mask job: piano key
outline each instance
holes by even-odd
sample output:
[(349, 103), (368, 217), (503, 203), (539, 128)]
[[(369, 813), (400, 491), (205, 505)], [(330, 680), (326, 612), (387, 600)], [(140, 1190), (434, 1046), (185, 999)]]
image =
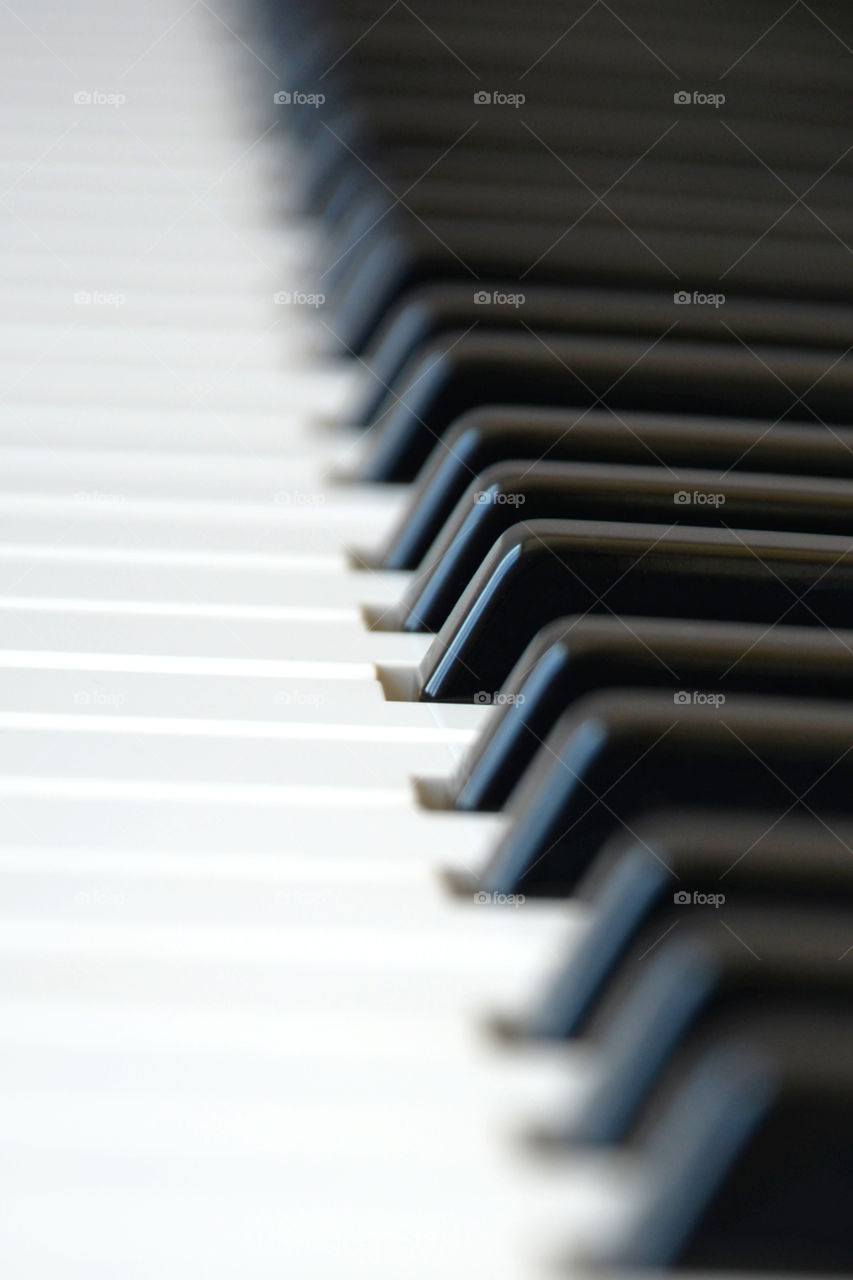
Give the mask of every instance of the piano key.
[(287, 456), (298, 448), (303, 449), (303, 463), (309, 459), (329, 463), (346, 453), (352, 437), (333, 435), (315, 437), (307, 447), (304, 443), (305, 414), (283, 412), (272, 414), (206, 409), (197, 404), (189, 408), (171, 407), (158, 410), (126, 406), (119, 409), (79, 402), (64, 404), (60, 399), (50, 404), (0, 404), (0, 444), (5, 448), (75, 449), (144, 452), (231, 454)]
[(534, 520), (509, 530), (495, 545), (429, 649), (420, 669), (423, 700), (464, 700), (497, 692), (535, 634), (558, 616), (604, 612), (625, 617), (682, 617), (697, 621), (730, 621), (756, 623), (772, 629), (781, 623), (844, 630), (850, 622), (843, 584), (848, 572), (848, 543), (842, 538), (750, 532), (748, 539), (736, 531), (669, 526)]
[[(337, 1276), (342, 1266), (371, 1277), (483, 1274), (532, 1280), (553, 1241), (574, 1249), (624, 1239), (630, 1211), (648, 1202), (657, 1167), (641, 1148), (624, 1160), (526, 1161), (505, 1139), (523, 1127), (528, 1105), (560, 1118), (597, 1066), (569, 1045), (528, 1045), (509, 1055), (476, 1034), (476, 1016), (502, 999), (529, 1009), (537, 977), (587, 924), (581, 903), (447, 897), (436, 866), (447, 858), (473, 876), (505, 829), (505, 819), (419, 807), (407, 775), (420, 752), (455, 753), (491, 708), (394, 700), (393, 679), (411, 688), (424, 646), (378, 629), (406, 576), (353, 571), (400, 516), (400, 496), (340, 489), (325, 468), (353, 469), (364, 447), (350, 393), (364, 371), (356, 359), (329, 366), (335, 299), (317, 314), (274, 303), (276, 292), (324, 287), (316, 267), (392, 198), (326, 131), (361, 127), (377, 176), (456, 238), (465, 212), (513, 184), (552, 212), (518, 219), (497, 218), (498, 281), (538, 228), (554, 228), (564, 170), (513, 116), (488, 115), (471, 97), (546, 55), (527, 77), (532, 119), (549, 117), (583, 176), (614, 209), (668, 224), (681, 215), (690, 286), (698, 259), (687, 226), (769, 224), (799, 192), (803, 200), (731, 278), (762, 280), (780, 301), (780, 318), (792, 289), (840, 297), (850, 165), (844, 151), (845, 69), (825, 49), (848, 30), (843, 6), (828, 0), (828, 30), (798, 11), (751, 48), (725, 118), (761, 154), (765, 124), (777, 178), (720, 128), (719, 114), (672, 104), (673, 80), (650, 53), (655, 45), (689, 83), (719, 76), (759, 34), (743, 6), (688, 22), (674, 4), (641, 3), (631, 20), (650, 47), (598, 10), (565, 39), (566, 7), (546, 0), (520, 28), (514, 4), (466, 0), (413, 13), (373, 0), (337, 4), (200, 7), (188, 14), (162, 0), (122, 17), (96, 1), (75, 13), (49, 5), (6, 17), (8, 241), (23, 247), (0, 261), (12, 289), (7, 364), (44, 357), (1, 413), (8, 523), (0, 544), (0, 710), (9, 761), (19, 740), (45, 746), (0, 771), (4, 824), (0, 1003), (5, 1085), (4, 1268), (26, 1280), (63, 1266), (90, 1279), (133, 1270), (165, 1277), (232, 1274)], [(79, 520), (63, 499), (62, 462), (12, 457), (10, 450), (59, 448), (76, 456), (72, 494), (124, 493), (137, 543), (111, 541), (118, 514)], [(282, 540), (271, 550), (251, 547), (237, 506), (258, 503), (264, 463), (278, 490), (302, 492), (316, 509), (270, 517)], [(833, 359), (845, 350), (843, 308), (825, 341), (816, 321), (810, 337), (794, 319), (786, 345)], [(323, 135), (332, 164), (312, 185), (329, 203), (324, 227), (304, 220), (313, 139)], [(325, 112), (270, 99), (327, 71)], [(75, 290), (122, 291), (121, 315), (75, 315)], [(619, 274), (617, 236), (580, 232), (571, 244), (611, 254), (612, 263), (582, 262), (583, 272)], [(628, 145), (645, 117), (679, 125), (639, 163)], [(74, 88), (126, 88), (121, 111), (72, 105)], [(462, 118), (477, 128), (453, 150), (438, 125)], [(687, 139), (711, 134), (722, 164), (710, 167)], [(837, 164), (810, 193), (820, 157), (838, 139)], [(655, 340), (639, 296), (633, 339)], [(284, 773), (268, 786), (253, 754), (271, 745), (266, 768)], [(268, 715), (262, 690), (297, 697)], [(358, 782), (381, 754), (383, 786)], [(424, 239), (440, 282), (454, 273)], [(221, 460), (193, 475), (187, 453)], [(154, 778), (131, 763), (152, 746)], [(68, 62), (67, 111), (54, 51)], [(184, 377), (173, 395), (158, 357)], [(708, 330), (696, 307), (682, 329)], [(458, 44), (481, 81), (452, 57)], [(298, 695), (327, 699), (311, 714)], [(846, 473), (822, 452), (831, 480)]]
[(395, 494), (389, 503), (350, 503), (349, 497), (335, 501), (323, 501), (323, 495), (284, 489), (274, 490), (273, 501), (263, 508), (253, 504), (201, 504), (130, 500), (122, 493), (86, 489), (61, 495), (0, 495), (0, 543), (33, 546), (103, 547), (107, 552), (161, 551), (165, 549), (223, 555), (330, 554), (348, 542), (371, 541), (394, 512)]
[[(639, 93), (630, 112), (609, 100), (593, 105), (587, 100), (574, 104), (569, 118), (564, 105), (544, 102), (532, 92), (523, 112), (528, 131), (508, 127), (501, 112), (480, 112), (475, 129), (456, 148), (464, 154), (466, 147), (492, 151), (496, 165), (504, 154), (530, 150), (536, 136), (544, 136), (558, 153), (565, 148), (576, 160), (585, 154), (640, 153), (672, 125), (671, 103), (658, 97), (644, 101)], [(308, 173), (329, 173), (340, 167), (374, 161), (383, 154), (392, 156), (396, 145), (440, 145), (444, 139), (456, 139), (472, 121), (471, 99), (422, 97), (412, 94), (377, 97), (367, 105), (352, 104), (337, 114), (331, 102), (323, 113), (332, 120), (323, 134), (308, 138)], [(760, 130), (763, 156), (767, 164), (789, 164), (817, 177), (844, 152), (844, 134), (836, 115), (818, 125), (800, 117), (796, 133), (773, 118), (753, 121), (748, 103), (737, 115), (743, 129), (751, 123)], [(666, 139), (665, 154), (693, 160), (698, 151), (706, 163), (731, 162), (733, 152), (729, 138), (713, 119), (696, 114), (685, 129), (672, 131)], [(535, 221), (535, 207), (526, 221)]]
[(39, 368), (37, 379), (15, 363), (0, 363), (0, 394), (10, 404), (50, 403), (54, 397), (69, 397), (82, 403), (119, 409), (125, 407), (155, 408), (173, 406), (189, 409), (207, 405), (213, 410), (239, 410), (250, 397), (257, 409), (272, 414), (277, 408), (294, 407), (309, 400), (319, 414), (342, 412), (351, 390), (350, 372), (344, 369), (331, 370), (320, 380), (311, 375), (294, 379), (286, 402), (283, 395), (280, 374), (275, 370), (246, 370), (232, 364), (224, 369), (212, 382), (206, 371), (171, 365), (162, 366), (157, 377), (135, 364), (110, 365), (96, 381), (86, 368), (75, 363), (57, 363)]
[(341, 670), (333, 664), (315, 664), (314, 674), (259, 674), (253, 679), (243, 670), (239, 676), (198, 673), (101, 670), (28, 666), (24, 657), (17, 666), (0, 666), (0, 721), (8, 730), (17, 725), (36, 727), (77, 717), (106, 726), (115, 719), (126, 729), (136, 724), (140, 732), (161, 724), (164, 732), (186, 728), (186, 720), (209, 732), (227, 733), (231, 723), (239, 735), (249, 723), (328, 725), (330, 735), (340, 735), (347, 725), (372, 733), (387, 727), (392, 738), (407, 727), (431, 735), (441, 728), (471, 731), (477, 729), (488, 709), (451, 706), (436, 709), (413, 703), (387, 703), (370, 665)]
[(177, 452), (87, 449), (79, 439), (65, 448), (0, 448), (0, 495), (44, 497), (53, 492), (60, 498), (102, 494), (124, 500), (243, 504), (256, 503), (261, 506), (294, 504), (315, 505), (330, 501), (347, 507), (362, 498), (375, 506), (382, 506), (382, 494), (360, 494), (356, 488), (330, 484), (325, 475), (329, 465), (319, 458), (294, 457), (284, 449), (261, 457), (236, 451), (211, 454)]
[[(695, 236), (687, 232), (658, 232), (654, 237), (660, 249), (653, 252), (618, 225), (614, 228), (580, 225), (553, 250), (554, 224), (532, 224), (523, 236), (517, 230), (506, 236), (496, 224), (473, 220), (456, 234), (441, 219), (431, 219), (431, 231), (404, 238), (398, 235), (352, 263), (329, 302), (333, 332), (350, 351), (361, 355), (390, 307), (399, 301), (406, 288), (437, 278), (466, 279), (517, 279), (537, 262), (532, 282), (629, 287), (645, 290), (665, 288), (693, 275), (703, 294), (714, 293), (714, 284), (743, 251), (743, 234), (704, 235), (701, 254), (697, 257)], [(847, 303), (850, 297), (833, 286), (833, 269), (837, 270), (836, 252), (822, 242), (804, 245), (798, 238), (777, 236), (763, 243), (739, 263), (730, 287), (751, 294), (772, 294), (778, 286), (778, 264), (780, 257), (794, 265), (786, 289), (792, 298), (816, 301), (833, 296)], [(589, 269), (592, 262), (600, 264), (597, 272)]]
[[(445, 153), (440, 166), (434, 166), (435, 152), (415, 142), (395, 146), (392, 153), (377, 157), (373, 175), (364, 169), (319, 177), (305, 200), (322, 229), (336, 229), (353, 207), (368, 199), (389, 196), (388, 187), (402, 193), (429, 173), (460, 185), (460, 192), (491, 190), (499, 193), (503, 184), (533, 190), (548, 189), (565, 180), (546, 149), (503, 153), (499, 168), (488, 150), (469, 149), (460, 155), (457, 146)], [(636, 155), (589, 152), (572, 158), (572, 168), (594, 192), (607, 192), (608, 203), (618, 204), (620, 191), (692, 193), (714, 199), (736, 197), (745, 201), (772, 201), (778, 198), (780, 182), (802, 192), (810, 182), (800, 169), (783, 164), (776, 168), (776, 177), (760, 166), (745, 167), (734, 153), (726, 161), (710, 167), (694, 155), (677, 161), (666, 153), (665, 136), (645, 157), (642, 165), (635, 165)], [(848, 177), (843, 161), (810, 194), (820, 211), (825, 199), (828, 208), (843, 207)]]
[(720, 806), (740, 811), (775, 810), (780, 818), (790, 813), (845, 814), (848, 810), (847, 770), (853, 715), (831, 703), (740, 696), (727, 700), (724, 708), (674, 704), (669, 694), (629, 691), (595, 695), (582, 701), (556, 728), (509, 802), (505, 831), (480, 877), (482, 891), (556, 895), (572, 893), (606, 841), (617, 829), (629, 829), (651, 808)]
[[(406, 199), (406, 213), (431, 227), (451, 245), (471, 221), (496, 236), (514, 230), (522, 214), (546, 246), (564, 234), (566, 227), (581, 222), (603, 228), (627, 224), (646, 242), (689, 230), (695, 235), (757, 237), (769, 226), (784, 221), (784, 231), (790, 245), (798, 241), (803, 252), (808, 252), (826, 233), (811, 212), (800, 209), (793, 213), (781, 187), (775, 203), (743, 202), (723, 196), (696, 196), (693, 192), (671, 191), (662, 198), (657, 190), (621, 191), (615, 199), (616, 208), (593, 201), (585, 189), (518, 191), (514, 201), (511, 187), (499, 196), (497, 190), (471, 191), (467, 202), (465, 189), (429, 174)], [(350, 263), (364, 263), (373, 251), (379, 251), (389, 233), (405, 236), (406, 220), (388, 198), (362, 201), (351, 217), (341, 223), (317, 262), (326, 292), (335, 297), (338, 286), (346, 281)], [(823, 218), (831, 221), (839, 236), (850, 235), (849, 220), (846, 209), (824, 207)], [(487, 321), (485, 314), (470, 311), (463, 323)], [(504, 294), (512, 286), (495, 279), (491, 286)], [(656, 283), (665, 287), (668, 282), (663, 273)], [(527, 216), (533, 202), (535, 222)], [(732, 324), (737, 323), (737, 311), (733, 307)], [(428, 104), (419, 104), (416, 110), (428, 110)], [(548, 276), (541, 268), (537, 274)]]
[(641, 933), (637, 948), (655, 947), (647, 962), (629, 963), (629, 971), (595, 1021), (604, 1050), (605, 1065), (582, 1117), (569, 1125), (579, 1141), (594, 1143), (616, 1142), (628, 1139), (687, 1042), (709, 1034), (725, 1017), (738, 1013), (824, 1009), (850, 1015), (850, 971), (837, 961), (849, 945), (851, 918), (849, 912), (826, 905), (813, 912), (792, 905), (774, 910), (739, 908), (736, 901), (725, 909), (725, 925), (697, 918), (655, 948), (659, 933)]
[(636, 465), (688, 466), (780, 474), (830, 476), (839, 479), (853, 476), (853, 435), (843, 427), (816, 433), (811, 426), (786, 422), (772, 425), (727, 418), (711, 420), (678, 415), (616, 414), (603, 409), (575, 412), (521, 407), (514, 409), (485, 408), (464, 413), (435, 447), (414, 484), (400, 520), (376, 554), (361, 559), (388, 569), (417, 569), (473, 478), (488, 466), (508, 460), (602, 462)]
[(54, 777), (85, 782), (142, 780), (147, 786), (165, 784), (180, 793), (183, 788), (249, 788), (259, 794), (315, 785), (387, 789), (404, 785), (411, 774), (452, 768), (471, 731), (423, 726), (305, 724), (298, 722), (238, 722), (226, 719), (181, 720), (176, 718), (107, 716), (103, 718), (27, 713), (0, 713), (0, 722), (7, 731), (0, 749), (0, 771), (5, 779)]
[(201, 670), (212, 662), (222, 674), (250, 671), (283, 672), (292, 661), (356, 664), (383, 662), (419, 662), (428, 644), (425, 637), (367, 631), (357, 609), (245, 609), (206, 605), (190, 606), (143, 603), (136, 606), (119, 601), (42, 601), (20, 598), (0, 603), (2, 630), (0, 661), (19, 663), (18, 653), (31, 653), (33, 664), (64, 665), (68, 656), (93, 656), (95, 668), (115, 662), (119, 669), (171, 671)]
[[(621, 1268), (657, 1266), (719, 1271), (837, 1273), (849, 1265), (849, 1230), (841, 1206), (848, 1175), (843, 1140), (849, 1103), (850, 1019), (817, 1012), (801, 1014), (756, 1013), (736, 1021), (690, 1063), (680, 1088), (673, 1090), (646, 1147), (655, 1179), (629, 1238), (609, 1250), (610, 1262)], [(790, 1205), (791, 1212), (779, 1216), (780, 1205)]]
[(22, 603), (51, 600), (57, 605), (74, 601), (82, 606), (98, 601), (165, 609), (180, 605), (241, 613), (283, 609), (296, 617), (295, 610), (313, 610), (321, 617), (330, 610), (358, 610), (367, 600), (379, 616), (397, 604), (410, 575), (387, 573), (366, 573), (349, 569), (344, 552), (326, 557), (291, 554), (230, 554), (170, 551), (166, 548), (113, 550), (98, 546), (65, 548), (45, 545), (0, 545), (0, 599)]
[(521, 1014), (514, 1030), (531, 1036), (570, 1037), (584, 1035), (627, 966), (630, 950), (642, 932), (662, 939), (691, 920), (684, 907), (693, 904), (713, 910), (720, 921), (729, 917), (719, 914), (727, 904), (740, 908), (841, 907), (851, 893), (850, 848), (853, 836), (842, 823), (833, 831), (812, 819), (779, 818), (774, 814), (734, 817), (718, 810), (696, 810), (649, 816), (634, 836), (622, 831), (594, 863), (578, 892), (590, 909), (590, 926), (579, 944), (569, 944), (570, 956), (550, 975), (536, 1007)]
[[(673, 295), (535, 286), (516, 286), (501, 280), (475, 290), (467, 283), (450, 281), (424, 285), (408, 291), (383, 322), (366, 357), (369, 371), (357, 420), (367, 426), (380, 410), (386, 387), (392, 384), (418, 349), (447, 331), (462, 332), (474, 321), (479, 327), (521, 329), (526, 325), (537, 332), (631, 334), (657, 338), (673, 321)], [(822, 306), (806, 303), (766, 302), (735, 297), (725, 300), (726, 325), (744, 342), (807, 345), (827, 349), (845, 350), (853, 338), (849, 309), (838, 306)], [(720, 323), (719, 309), (690, 306), (677, 314), (679, 337), (695, 334), (722, 342), (732, 335)]]
[(473, 480), (429, 552), (390, 624), (409, 631), (440, 631), (492, 547), (514, 525), (540, 519), (649, 522), (754, 530), (776, 529), (794, 532), (843, 536), (853, 533), (853, 520), (849, 515), (853, 486), (840, 482), (757, 475), (747, 472), (725, 476), (711, 471), (667, 470), (663, 468), (544, 462), (536, 464), (493, 464)]
[(361, 471), (364, 480), (411, 481), (456, 416), (485, 403), (595, 408), (603, 398), (611, 411), (636, 410), (694, 415), (756, 417), (772, 421), (787, 417), (796, 408), (797, 417), (841, 425), (849, 424), (845, 370), (832, 355), (804, 352), (789, 356), (769, 348), (754, 353), (722, 344), (684, 344), (662, 334), (657, 345), (641, 340), (549, 337), (546, 342), (531, 334), (481, 334), (477, 331), (452, 335), (424, 350), (393, 390), (396, 399), (372, 435), (370, 455)]
[(452, 804), (465, 810), (500, 809), (562, 714), (590, 693), (616, 689), (669, 688), (675, 703), (707, 702), (722, 707), (730, 695), (740, 693), (775, 694), (786, 697), (829, 698), (845, 701), (849, 697), (853, 635), (790, 626), (776, 632), (734, 624), (694, 623), (678, 620), (632, 618), (629, 629), (618, 619), (601, 615), (565, 618), (544, 629), (528, 647), (495, 699), (495, 709), (469, 752), (451, 789)]

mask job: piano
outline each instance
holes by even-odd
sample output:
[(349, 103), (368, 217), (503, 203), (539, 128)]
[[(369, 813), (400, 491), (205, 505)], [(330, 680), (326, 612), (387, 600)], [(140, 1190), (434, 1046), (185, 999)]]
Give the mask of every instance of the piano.
[(649, 1280), (853, 1274), (853, 1104), (853, 17), (842, 1), (692, 0), (391, 0), (156, 0), (122, 9), (98, 0), (18, 0), (2, 7), (2, 393), (0, 397), (0, 1122), (3, 1274), (15, 1280), (538, 1279)]

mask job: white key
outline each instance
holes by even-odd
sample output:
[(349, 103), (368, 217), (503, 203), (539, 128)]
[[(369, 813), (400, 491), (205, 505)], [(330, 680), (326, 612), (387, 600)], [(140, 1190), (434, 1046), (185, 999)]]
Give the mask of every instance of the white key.
[(222, 733), (229, 721), (250, 723), (256, 721), (271, 723), (371, 727), (477, 730), (489, 714), (489, 706), (387, 702), (371, 668), (343, 679), (314, 674), (280, 676), (220, 675), (43, 669), (27, 667), (25, 659), (21, 667), (0, 667), (0, 723), (12, 728), (16, 716), (81, 717), (90, 720), (197, 721), (220, 724)]
[(301, 518), (320, 517), (315, 508), (325, 508), (334, 516), (352, 510), (375, 512), (381, 522), (393, 519), (406, 499), (403, 490), (393, 486), (373, 486), (335, 483), (330, 474), (330, 463), (321, 456), (310, 458), (287, 451), (262, 457), (245, 452), (223, 450), (215, 456), (188, 451), (181, 454), (145, 452), (49, 448), (0, 450), (0, 502), (15, 512), (28, 502), (33, 511), (49, 505), (49, 498), (84, 503), (172, 502), (197, 505), (213, 511), (219, 502), (235, 508), (256, 504), (271, 517), (294, 513)]
[(202, 606), (255, 610), (288, 609), (355, 609), (367, 603), (381, 611), (397, 604), (410, 582), (410, 574), (345, 569), (344, 557), (220, 555), (170, 552), (166, 547), (157, 552), (109, 552), (105, 550), (48, 546), (9, 547), (0, 544), (0, 599), (82, 601), (133, 604)]
[[(367, 631), (356, 609), (267, 609), (254, 618), (238, 610), (180, 606), (171, 607), (106, 605), (97, 601), (87, 608), (38, 607), (35, 600), (4, 609), (0, 601), (0, 666), (8, 653), (32, 652), (33, 661), (55, 666), (55, 654), (97, 654), (95, 669), (109, 669), (115, 657), (121, 670), (192, 670), (195, 661), (200, 672), (208, 660), (233, 666), (232, 675), (250, 664), (274, 675), (288, 670), (280, 664), (294, 661), (369, 664), (381, 662), (420, 662), (433, 640), (433, 636)], [(138, 659), (125, 665), (124, 659)]]
[(68, 499), (52, 498), (37, 499), (0, 497), (0, 542), (132, 550), (165, 549), (268, 555), (286, 553), (328, 553), (350, 543), (373, 545), (381, 539), (395, 513), (394, 495), (385, 503), (311, 502), (310, 491), (277, 490), (264, 510), (237, 504), (208, 505), (129, 502), (120, 494), (82, 490)]

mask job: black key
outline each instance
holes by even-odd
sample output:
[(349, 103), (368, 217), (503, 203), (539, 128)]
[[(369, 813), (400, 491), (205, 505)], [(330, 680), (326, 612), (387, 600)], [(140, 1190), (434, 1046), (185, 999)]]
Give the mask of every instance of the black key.
[(602, 615), (561, 619), (543, 630), (528, 647), (496, 697), (494, 710), (464, 759), (450, 791), (453, 806), (467, 810), (496, 811), (502, 807), (562, 715), (584, 696), (611, 689), (668, 689), (674, 699), (701, 702), (710, 697), (718, 700), (739, 693), (847, 701), (853, 696), (853, 633), (831, 633), (818, 628), (786, 627), (774, 630), (727, 624), (632, 618), (629, 629), (619, 619)]
[(564, 521), (532, 521), (514, 527), (499, 539), (426, 654), (419, 671), (423, 701), (467, 701), (497, 692), (536, 633), (561, 615), (599, 613), (632, 617), (676, 617), (708, 621), (737, 621), (775, 626), (779, 623), (845, 629), (853, 623), (853, 552), (847, 539), (776, 533), (750, 533), (748, 539), (734, 530)]
[(821, 1012), (762, 1013), (760, 1009), (730, 1021), (723, 1036), (701, 1047), (665, 1100), (642, 1149), (649, 1175), (649, 1207), (639, 1214), (627, 1240), (611, 1247), (607, 1261), (620, 1271), (651, 1267), (705, 1272), (738, 1271), (843, 1275), (853, 1266), (853, 1232), (848, 1208), (853, 1190), (853, 1023), (848, 1015)]
[(479, 328), (520, 329), (524, 324), (547, 338), (548, 332), (659, 337), (676, 318), (678, 339), (696, 338), (747, 343), (787, 345), (845, 351), (853, 344), (853, 312), (849, 307), (729, 298), (724, 307), (692, 305), (675, 304), (675, 292), (652, 294), (523, 285), (510, 281), (483, 281), (475, 283), (452, 282), (424, 285), (407, 293), (382, 324), (365, 358), (369, 368), (361, 403), (349, 420), (368, 426), (382, 410), (383, 402), (392, 403), (387, 390), (419, 348), (450, 331), (461, 332), (476, 324)]
[[(780, 186), (776, 201), (738, 200), (726, 193), (708, 197), (689, 191), (669, 191), (663, 196), (657, 182), (652, 190), (618, 191), (612, 202), (596, 203), (587, 189), (577, 184), (541, 187), (536, 191), (469, 186), (431, 175), (405, 197), (406, 214), (401, 214), (390, 191), (362, 199), (338, 225), (318, 261), (325, 285), (331, 293), (344, 277), (352, 255), (362, 261), (390, 235), (405, 235), (408, 215), (438, 230), (442, 240), (464, 232), (467, 220), (492, 225), (493, 233), (514, 230), (521, 223), (543, 235), (545, 248), (576, 223), (613, 228), (628, 225), (644, 239), (653, 241), (672, 232), (757, 239), (768, 226), (784, 218), (785, 237), (802, 241), (804, 250), (826, 236), (825, 227), (805, 208), (790, 214), (791, 196)], [(851, 237), (850, 211), (835, 207), (823, 211), (840, 237)], [(531, 205), (535, 210), (535, 219), (530, 216)], [(513, 289), (506, 281), (503, 289)]]
[(593, 409), (600, 404), (617, 413), (624, 411), (718, 417), (763, 418), (769, 424), (788, 416), (836, 425), (853, 422), (853, 370), (831, 353), (781, 351), (775, 348), (747, 350), (722, 343), (681, 342), (670, 336), (653, 345), (645, 340), (605, 338), (542, 338), (526, 334), (475, 331), (450, 336), (426, 351), (393, 389), (397, 401), (373, 434), (370, 452), (360, 472), (364, 480), (402, 482), (412, 480), (450, 424), (465, 411), (485, 404), (541, 406)]
[(853, 486), (850, 482), (757, 475), (747, 472), (723, 476), (717, 472), (592, 464), (547, 462), (536, 464), (499, 463), (487, 469), (470, 484), (387, 626), (413, 632), (439, 631), (496, 541), (514, 525), (540, 519), (647, 522), (711, 527), (853, 536)]
[(528, 278), (533, 283), (664, 290), (686, 281), (703, 294), (757, 294), (815, 301), (850, 302), (853, 296), (839, 268), (838, 247), (832, 240), (809, 242), (779, 233), (762, 240), (751, 254), (743, 256), (744, 234), (679, 231), (661, 231), (637, 241), (622, 225), (598, 226), (582, 221), (555, 245), (554, 223), (526, 222), (510, 231), (492, 221), (431, 218), (427, 229), (412, 219), (414, 228), (397, 220), (385, 238), (362, 256), (354, 252), (351, 264), (328, 301), (332, 330), (347, 348), (361, 355), (390, 308), (411, 288), (434, 279), (464, 279), (477, 286), (480, 280)]
[(579, 897), (590, 908), (589, 930), (554, 976), (536, 1007), (521, 1019), (519, 1030), (531, 1036), (560, 1039), (583, 1034), (624, 972), (635, 969), (646, 944), (639, 939), (677, 937), (692, 920), (691, 909), (727, 922), (723, 908), (783, 910), (794, 905), (811, 911), (853, 905), (853, 828), (833, 821), (830, 828), (812, 819), (779, 819), (776, 814), (734, 816), (716, 809), (653, 815), (639, 825), (635, 836), (622, 830), (596, 860), (579, 889)]
[(715, 897), (724, 900), (719, 907), (682, 906), (665, 927), (671, 931), (663, 940), (658, 919), (652, 917), (623, 963), (624, 975), (591, 1029), (601, 1053), (601, 1071), (583, 1113), (567, 1130), (573, 1140), (598, 1144), (627, 1141), (687, 1042), (711, 1035), (718, 1022), (739, 1013), (826, 1009), (853, 1017), (853, 970), (838, 960), (853, 944), (853, 912), (823, 900), (809, 911), (791, 900), (786, 905), (743, 907), (732, 905), (738, 899), (718, 885)]
[(577, 412), (522, 408), (510, 409), (485, 408), (469, 412), (457, 420), (433, 450), (417, 480), (403, 516), (373, 561), (376, 567), (391, 569), (417, 569), (473, 478), (490, 465), (506, 460), (604, 462), (640, 465), (684, 466), (846, 478), (853, 478), (853, 432), (839, 427), (827, 432), (791, 423), (770, 424), (732, 419), (689, 418), (672, 415), (613, 414), (601, 409)]
[(632, 690), (617, 694), (600, 694), (584, 700), (556, 727), (510, 800), (507, 810), (508, 824), (482, 873), (480, 888), (487, 892), (561, 897), (573, 892), (607, 841), (621, 829), (629, 831), (651, 810), (690, 807), (716, 807), (740, 811), (768, 810), (781, 818), (789, 813), (850, 814), (853, 797), (853, 709), (839, 709), (831, 703), (734, 696), (721, 707), (674, 704), (671, 695)]
[[(493, 207), (507, 186), (528, 192), (533, 203), (540, 191), (553, 189), (555, 181), (575, 182), (545, 150), (504, 155), (499, 167), (488, 150), (467, 150), (461, 156), (455, 148), (443, 157), (440, 168), (431, 169), (436, 155), (428, 146), (395, 147), (392, 167), (381, 181), (379, 174), (360, 168), (323, 176), (317, 185), (323, 190), (315, 192), (315, 212), (330, 229), (340, 228), (352, 209), (379, 200), (384, 207), (393, 207), (396, 197), (416, 188), (427, 172), (437, 172), (469, 197), (467, 203), (490, 202)], [(635, 155), (585, 155), (571, 166), (593, 193), (611, 189), (606, 202), (619, 213), (623, 195), (663, 191), (690, 194), (712, 203), (729, 198), (736, 191), (739, 200), (760, 205), (775, 201), (786, 190), (805, 190), (811, 180), (808, 174), (781, 165), (773, 178), (764, 170), (733, 164), (702, 165), (701, 160), (675, 161), (656, 148), (639, 167), (633, 164)], [(843, 161), (809, 195), (809, 209), (832, 226), (840, 215), (843, 222), (849, 196), (849, 182)], [(590, 207), (596, 204), (595, 195), (589, 194)]]

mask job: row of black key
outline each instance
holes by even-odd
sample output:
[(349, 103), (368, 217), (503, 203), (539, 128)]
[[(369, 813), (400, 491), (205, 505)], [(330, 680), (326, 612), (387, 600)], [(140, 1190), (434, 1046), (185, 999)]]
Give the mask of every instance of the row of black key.
[(850, 17), (840, 3), (780, 15), (759, 0), (687, 11), (673, 0), (634, 0), (629, 11), (549, 0), (530, 11), (509, 0), (259, 4), (266, 59), (292, 97), (286, 118), (303, 151), (306, 207), (325, 234), (313, 281), (328, 296), (323, 319), (330, 346), (365, 369), (353, 426), (365, 430), (359, 480), (412, 485), (404, 515), (383, 547), (352, 549), (364, 570), (404, 569), (415, 575), (397, 609), (371, 617), (375, 627), (436, 633), (417, 679), (422, 700), (498, 703), (456, 777), (420, 783), (425, 804), (504, 814), (503, 833), (478, 878), (452, 877), (456, 892), (582, 898), (592, 924), (543, 992), (494, 1021), (505, 1043), (585, 1039), (603, 1064), (592, 1098), (533, 1136), (554, 1154), (592, 1144), (627, 1144), (648, 1163), (651, 1192), (634, 1230), (608, 1258), (623, 1267), (822, 1272), (853, 1271), (848, 1192), (853, 1188), (853, 717), (853, 287), (851, 281)]

